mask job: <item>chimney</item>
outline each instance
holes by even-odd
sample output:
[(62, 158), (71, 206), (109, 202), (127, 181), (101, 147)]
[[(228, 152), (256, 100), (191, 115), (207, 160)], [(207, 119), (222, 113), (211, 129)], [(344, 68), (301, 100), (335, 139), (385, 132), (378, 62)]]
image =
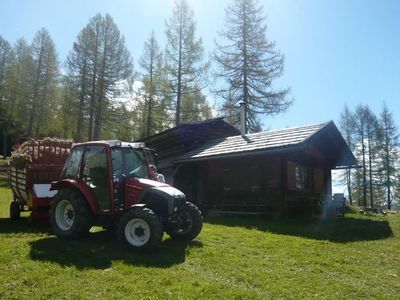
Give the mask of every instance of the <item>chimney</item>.
[(241, 135), (244, 137), (246, 134), (246, 107), (244, 102), (240, 102), (240, 125)]

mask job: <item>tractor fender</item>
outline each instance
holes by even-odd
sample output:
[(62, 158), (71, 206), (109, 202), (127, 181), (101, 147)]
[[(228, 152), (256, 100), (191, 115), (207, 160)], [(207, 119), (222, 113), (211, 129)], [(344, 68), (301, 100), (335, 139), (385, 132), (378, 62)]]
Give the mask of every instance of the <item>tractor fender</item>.
[(142, 209), (147, 207), (147, 205), (143, 203), (140, 203), (132, 205), (128, 208), (131, 209)]
[(146, 189), (142, 192), (138, 200), (138, 204), (144, 204), (158, 215), (165, 218), (171, 216), (174, 212), (175, 207), (183, 205), (186, 203), (186, 198), (184, 194), (179, 190), (173, 187), (169, 186), (160, 186)]
[(97, 214), (98, 210), (97, 204), (95, 200), (94, 196), (91, 190), (85, 185), (75, 180), (71, 179), (63, 179), (63, 180), (51, 183), (51, 186), (50, 190), (56, 190), (58, 191), (67, 188), (78, 190), (84, 197), (88, 203), (90, 209), (93, 214)]

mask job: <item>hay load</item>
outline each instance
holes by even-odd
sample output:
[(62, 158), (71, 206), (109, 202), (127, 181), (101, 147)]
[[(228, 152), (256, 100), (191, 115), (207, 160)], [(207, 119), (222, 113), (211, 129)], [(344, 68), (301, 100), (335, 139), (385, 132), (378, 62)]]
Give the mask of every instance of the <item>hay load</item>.
[(21, 144), (14, 147), (15, 150), (12, 152), (9, 165), (17, 169), (24, 169), (27, 165), (32, 164), (41, 164), (50, 165), (55, 164), (61, 160), (65, 160), (68, 156), (73, 142), (70, 140), (45, 137), (47, 138), (37, 139), (31, 138), (27, 140)]

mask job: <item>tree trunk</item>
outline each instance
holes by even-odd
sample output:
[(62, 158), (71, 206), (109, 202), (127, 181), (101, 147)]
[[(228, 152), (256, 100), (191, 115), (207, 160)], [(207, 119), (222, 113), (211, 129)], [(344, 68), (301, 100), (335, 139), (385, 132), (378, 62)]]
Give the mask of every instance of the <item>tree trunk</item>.
[(362, 159), (363, 163), (362, 168), (362, 174), (363, 178), (362, 187), (362, 197), (363, 206), (366, 207), (367, 207), (367, 192), (366, 173), (366, 163), (365, 152), (364, 133), (364, 128), (362, 125), (361, 132), (361, 136), (362, 154)]
[(244, 112), (244, 131), (246, 135), (248, 132), (247, 120), (248, 98), (248, 75), (247, 73), (248, 69), (248, 65), (247, 44), (246, 13), (246, 3), (244, 0), (243, 5), (243, 61), (243, 90)]
[(387, 124), (385, 124), (385, 151), (386, 156), (385, 158), (386, 174), (386, 178), (387, 198), (387, 207), (390, 211), (391, 209), (391, 188), (390, 169), (390, 162), (389, 143), (389, 138), (388, 133)]
[(81, 88), (79, 100), (79, 106), (77, 123), (76, 134), (76, 141), (79, 142), (81, 141), (81, 131), (83, 124), (83, 118), (85, 102), (86, 87), (87, 57), (86, 52), (87, 50), (85, 48), (84, 66), (83, 64), (81, 79)]
[(373, 208), (374, 206), (373, 186), (372, 171), (372, 164), (371, 141), (371, 137), (368, 137), (368, 153), (369, 169), (369, 182), (370, 200), (370, 207)]
[(103, 50), (102, 63), (100, 75), (100, 83), (98, 97), (97, 109), (95, 123), (94, 136), (94, 140), (96, 140), (100, 139), (103, 116), (103, 106), (105, 99), (105, 73), (107, 58), (107, 54), (108, 48), (107, 49), (108, 40), (108, 34), (107, 29), (109, 28), (105, 28), (104, 46)]
[(151, 43), (151, 47), (152, 51), (150, 59), (150, 73), (149, 92), (148, 112), (147, 123), (147, 130), (146, 135), (147, 137), (150, 136), (150, 130), (152, 126), (152, 114), (153, 94), (154, 96), (153, 89), (153, 72), (154, 56), (155, 54), (153, 53), (154, 47), (154, 41), (152, 38)]
[(39, 53), (39, 57), (38, 66), (36, 71), (36, 75), (33, 93), (32, 104), (29, 119), (27, 135), (32, 137), (34, 120), (36, 113), (37, 103), (38, 99), (39, 79), (41, 71), (42, 65), (42, 55), (44, 44), (43, 46), (44, 39), (42, 38), (40, 51)]
[(94, 114), (96, 102), (96, 91), (97, 69), (98, 50), (99, 28), (99, 24), (96, 24), (96, 32), (95, 45), (94, 49), (95, 51), (93, 65), (92, 87), (90, 102), (89, 113), (88, 135), (88, 139), (89, 141), (93, 140), (93, 124)]
[(8, 147), (7, 142), (8, 132), (9, 122), (5, 122), (5, 127), (3, 131), (3, 159), (6, 159), (7, 155), (7, 151)]
[(181, 12), (180, 18), (179, 37), (179, 42), (178, 63), (178, 75), (177, 95), (176, 116), (176, 126), (180, 126), (181, 116), (181, 108), (182, 78), (182, 39), (183, 31), (182, 33), (183, 21), (183, 9), (182, 5), (180, 6)]
[(351, 171), (350, 169), (346, 169), (347, 188), (348, 192), (349, 201), (350, 205), (353, 205), (352, 197), (351, 180)]

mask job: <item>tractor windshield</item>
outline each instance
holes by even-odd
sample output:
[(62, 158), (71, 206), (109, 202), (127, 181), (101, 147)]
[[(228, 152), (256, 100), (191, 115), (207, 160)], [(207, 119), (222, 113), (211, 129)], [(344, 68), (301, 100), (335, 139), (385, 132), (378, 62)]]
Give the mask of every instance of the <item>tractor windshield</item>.
[(125, 177), (133, 177), (148, 178), (148, 165), (142, 149), (125, 148), (117, 147), (112, 149), (112, 156), (113, 174), (115, 178), (121, 179)]

